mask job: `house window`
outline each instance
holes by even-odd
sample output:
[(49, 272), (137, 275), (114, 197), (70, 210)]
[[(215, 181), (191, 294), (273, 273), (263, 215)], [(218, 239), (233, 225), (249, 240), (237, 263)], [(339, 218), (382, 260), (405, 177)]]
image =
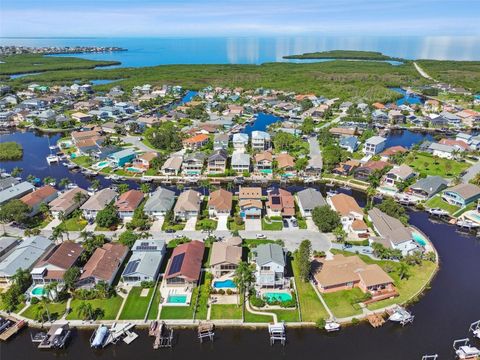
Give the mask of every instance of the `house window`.
[(262, 266), (261, 269), (263, 271), (269, 271), (270, 269), (270, 267), (268, 266)]

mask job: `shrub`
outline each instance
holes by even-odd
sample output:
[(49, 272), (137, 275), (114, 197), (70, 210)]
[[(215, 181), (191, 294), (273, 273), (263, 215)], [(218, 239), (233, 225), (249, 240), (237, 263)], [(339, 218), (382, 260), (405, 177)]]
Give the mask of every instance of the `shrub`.
[(229, 287), (226, 291), (227, 295), (232, 295), (233, 293), (233, 292)]
[(38, 303), (39, 301), (39, 299), (35, 297), (32, 297), (30, 301), (31, 305), (34, 305)]
[(155, 283), (152, 281), (142, 281), (140, 285), (141, 285), (142, 288), (150, 288), (154, 287)]
[(225, 294), (225, 290), (223, 289), (219, 289), (218, 292), (218, 294), (223, 295)]
[(324, 318), (319, 318), (316, 322), (316, 324), (315, 322), (317, 328), (320, 329), (324, 329), (326, 324), (326, 322)]
[(262, 299), (254, 295), (253, 295), (249, 298), (250, 304), (251, 302), (252, 306), (260, 308), (264, 307), (266, 304), (266, 302)]

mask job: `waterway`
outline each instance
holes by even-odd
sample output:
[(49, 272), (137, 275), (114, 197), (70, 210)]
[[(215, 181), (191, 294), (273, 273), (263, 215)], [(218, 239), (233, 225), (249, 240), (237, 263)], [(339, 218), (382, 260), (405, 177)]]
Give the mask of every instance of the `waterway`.
[(400, 105), (407, 104), (405, 105), (423, 104), (424, 102), (424, 98), (412, 93), (407, 93), (407, 91), (401, 88), (395, 87), (391, 88), (390, 89), (403, 95), (403, 97), (397, 100), (395, 104)]
[(415, 132), (408, 130), (395, 130), (390, 132), (387, 137), (386, 148), (394, 146), (402, 146), (406, 148), (411, 148), (413, 145), (422, 143), (424, 141), (434, 141), (435, 139), (431, 133), (423, 132)]
[(246, 125), (243, 131), (242, 132), (247, 134), (250, 135), (254, 131), (266, 131), (268, 128), (268, 126), (277, 122), (282, 121), (282, 118), (272, 114), (264, 113), (257, 113), (254, 121)]
[(199, 344), (194, 330), (176, 330), (176, 344), (172, 350), (152, 351), (152, 339), (147, 337), (145, 331), (139, 331), (140, 338), (130, 345), (120, 344), (100, 351), (90, 350), (88, 340), (92, 332), (77, 331), (69, 347), (64, 351), (54, 353), (38, 351), (31, 342), (29, 329), (24, 331), (11, 341), (0, 345), (0, 359), (26, 359), (34, 357), (39, 360), (68, 357), (69, 360), (79, 360), (96, 358), (109, 359), (132, 359), (142, 353), (142, 359), (149, 360), (161, 357), (171, 359), (224, 359), (227, 353), (229, 359), (237, 360), (271, 358), (293, 359), (318, 357), (328, 359), (344, 359), (395, 360), (420, 359), (423, 354), (439, 354), (441, 359), (453, 359), (452, 341), (467, 336), (469, 323), (479, 319), (480, 289), (478, 285), (478, 276), (480, 269), (480, 241), (474, 237), (462, 236), (450, 225), (432, 223), (424, 212), (410, 213), (412, 223), (430, 237), (439, 253), (441, 262), (439, 272), (432, 283), (431, 290), (427, 291), (420, 301), (410, 307), (415, 317), (414, 323), (403, 328), (395, 324), (387, 323), (381, 328), (375, 329), (366, 324), (345, 328), (336, 334), (326, 334), (314, 329), (288, 329), (288, 342), (286, 347), (269, 345), (266, 329), (251, 330), (243, 329), (217, 329), (216, 341), (212, 343)]
[(104, 53), (73, 54), (72, 56), (89, 59), (100, 60), (113, 60), (122, 62), (121, 66), (132, 67), (150, 66), (164, 64), (258, 64), (275, 61), (285, 61), (282, 56), (309, 52), (342, 49), (379, 51), (391, 56), (409, 59), (470, 60), (480, 60), (480, 36), (474, 36), (431, 36), (427, 37), (415, 36), (289, 36), (285, 37), (235, 37), (213, 38), (85, 38), (31, 38), (14, 39), (4, 38), (0, 39), (0, 45), (51, 46), (117, 46), (128, 49), (128, 51)]

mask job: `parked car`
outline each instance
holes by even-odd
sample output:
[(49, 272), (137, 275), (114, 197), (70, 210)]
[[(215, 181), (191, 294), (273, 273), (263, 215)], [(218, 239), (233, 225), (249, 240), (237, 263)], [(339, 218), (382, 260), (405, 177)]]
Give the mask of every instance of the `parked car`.
[(263, 234), (256, 234), (256, 238), (259, 239), (263, 239), (267, 237)]
[(168, 229), (164, 231), (167, 233), (175, 233), (175, 230), (173, 229)]
[(284, 219), (283, 222), (283, 226), (287, 228), (289, 227), (289, 223), (288, 220)]

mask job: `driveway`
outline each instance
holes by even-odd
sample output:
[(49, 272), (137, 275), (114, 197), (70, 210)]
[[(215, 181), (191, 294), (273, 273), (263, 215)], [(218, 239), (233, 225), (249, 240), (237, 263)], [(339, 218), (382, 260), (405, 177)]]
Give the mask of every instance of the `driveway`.
[(197, 218), (196, 217), (188, 219), (186, 223), (183, 231), (195, 231), (196, 221), (197, 223)]
[(245, 231), (262, 231), (262, 228), (261, 219), (246, 219), (245, 222)]
[(219, 231), (228, 231), (227, 222), (228, 224), (228, 216), (219, 216), (218, 219), (217, 226), (216, 230)]
[(59, 219), (55, 218), (48, 224), (42, 229), (45, 230), (52, 230), (62, 222)]
[(312, 218), (306, 218), (307, 230), (314, 231), (319, 231), (317, 226), (315, 224)]
[(159, 217), (161, 218), (156, 218), (152, 225), (150, 229), (151, 232), (158, 232), (162, 230), (162, 228), (164, 221), (164, 217)]

